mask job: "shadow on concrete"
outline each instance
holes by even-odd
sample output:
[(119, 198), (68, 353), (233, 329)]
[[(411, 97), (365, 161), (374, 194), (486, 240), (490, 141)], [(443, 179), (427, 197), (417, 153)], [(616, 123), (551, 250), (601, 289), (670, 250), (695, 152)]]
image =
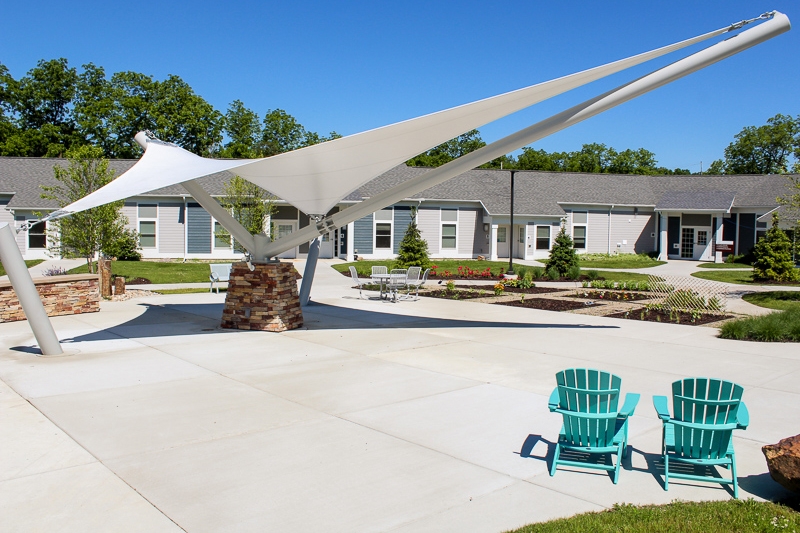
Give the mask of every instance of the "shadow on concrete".
[(739, 478), (739, 485), (741, 489), (757, 497), (772, 501), (776, 501), (800, 511), (800, 495), (796, 495), (789, 491), (772, 479), (771, 475), (767, 472), (761, 474), (751, 475)]
[[(305, 323), (303, 329), (311, 330), (356, 329), (394, 329), (398, 328), (413, 329), (479, 328), (525, 329), (555, 328), (570, 329), (618, 329), (618, 326), (575, 324), (556, 324), (438, 318), (412, 315), (403, 315), (347, 308), (315, 303), (303, 308)], [(161, 305), (139, 304), (146, 308), (145, 312), (129, 321), (92, 333), (60, 340), (65, 343), (105, 340), (116, 338), (132, 338), (236, 333), (241, 330), (224, 329), (220, 327), (223, 304), (167, 304)]]

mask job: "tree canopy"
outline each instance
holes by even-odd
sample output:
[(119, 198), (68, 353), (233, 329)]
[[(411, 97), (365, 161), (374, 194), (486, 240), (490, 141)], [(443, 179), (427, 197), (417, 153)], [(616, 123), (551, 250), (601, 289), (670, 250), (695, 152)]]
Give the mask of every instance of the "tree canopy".
[(793, 172), (800, 172), (800, 116), (794, 118), (786, 115), (778, 114), (767, 120), (767, 124), (760, 126), (748, 126), (742, 129), (724, 151), (724, 160), (714, 161), (706, 174), (782, 174), (788, 172), (791, 168)]

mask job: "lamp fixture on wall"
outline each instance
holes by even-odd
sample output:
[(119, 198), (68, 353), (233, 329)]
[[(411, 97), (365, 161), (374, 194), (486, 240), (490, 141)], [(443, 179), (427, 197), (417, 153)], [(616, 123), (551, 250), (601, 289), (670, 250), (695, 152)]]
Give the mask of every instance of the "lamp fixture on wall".
[(489, 225), (488, 223), (484, 223), (483, 225), (483, 229), (485, 233), (488, 233), (489, 231)]

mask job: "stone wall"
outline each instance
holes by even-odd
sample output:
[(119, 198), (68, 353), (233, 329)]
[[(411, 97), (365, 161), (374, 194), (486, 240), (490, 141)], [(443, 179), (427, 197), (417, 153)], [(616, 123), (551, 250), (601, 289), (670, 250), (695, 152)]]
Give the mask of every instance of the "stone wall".
[[(99, 304), (99, 289), (98, 276), (90, 274), (80, 274), (32, 278), (38, 291), (48, 316), (57, 316), (96, 312), (100, 311)], [(10, 282), (0, 282), (0, 322), (12, 322), (26, 319), (23, 309)]]
[(239, 262), (232, 265), (221, 325), (223, 328), (279, 332), (301, 327), (303, 323), (297, 288), (297, 273), (292, 263), (254, 263), (255, 270), (251, 271), (245, 262)]

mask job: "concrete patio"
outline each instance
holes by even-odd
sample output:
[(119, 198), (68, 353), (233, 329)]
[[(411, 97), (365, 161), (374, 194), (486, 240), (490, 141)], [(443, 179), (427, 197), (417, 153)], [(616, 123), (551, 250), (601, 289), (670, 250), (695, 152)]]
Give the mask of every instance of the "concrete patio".
[[(800, 416), (800, 352), (796, 345), (737, 342), (718, 339), (714, 328), (639, 322), (435, 299), (391, 303), (360, 299), (348, 279), (320, 262), (303, 329), (277, 334), (218, 329), (224, 293), (160, 296), (103, 304), (101, 313), (53, 318), (53, 324), (69, 356), (38, 358), (27, 322), (0, 324), (0, 501), (5, 511), (0, 529), (13, 531), (501, 531), (532, 522), (606, 508), (617, 502), (644, 503), (732, 498), (721, 486), (673, 482), (666, 493), (660, 485), (660, 424), (651, 405), (652, 394), (667, 394), (671, 381), (686, 376), (713, 376), (742, 383), (753, 423), (735, 439), (742, 497), (773, 499), (789, 495), (768, 476), (760, 446), (797, 433)], [(632, 458), (625, 460), (618, 486), (604, 473), (561, 470), (551, 479), (546, 470), (561, 420), (546, 409), (556, 371), (575, 365), (601, 368), (621, 375), (624, 390), (643, 394), (631, 427)]]

